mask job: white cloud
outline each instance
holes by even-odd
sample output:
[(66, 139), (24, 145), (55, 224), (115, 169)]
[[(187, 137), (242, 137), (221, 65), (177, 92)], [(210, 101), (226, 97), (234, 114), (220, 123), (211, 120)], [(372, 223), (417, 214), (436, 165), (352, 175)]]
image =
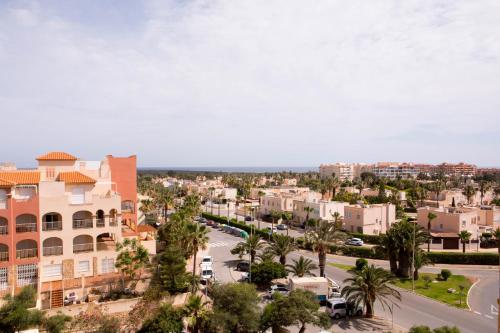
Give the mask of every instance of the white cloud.
[[(88, 158), (97, 158), (106, 153), (138, 153), (142, 165), (314, 165), (324, 161), (347, 160), (410, 160), (421, 161), (464, 160), (488, 165), (500, 164), (500, 158), (490, 153), (500, 148), (497, 138), (499, 133), (500, 43), (500, 7), (495, 0), (469, 1), (320, 1), (308, 2), (294, 0), (218, 1), (196, 0), (192, 1), (152, 1), (141, 11), (135, 12), (129, 28), (120, 28), (95, 15), (76, 19), (57, 3), (43, 7), (31, 2), (27, 7), (11, 6), (0, 15), (0, 112), (8, 116), (10, 127), (3, 132), (14, 144), (0, 148), (3, 158), (26, 162), (35, 154), (53, 148), (63, 148)], [(420, 136), (439, 134), (432, 144)], [(113, 7), (102, 13), (116, 12)], [(458, 149), (466, 143), (467, 150)]]

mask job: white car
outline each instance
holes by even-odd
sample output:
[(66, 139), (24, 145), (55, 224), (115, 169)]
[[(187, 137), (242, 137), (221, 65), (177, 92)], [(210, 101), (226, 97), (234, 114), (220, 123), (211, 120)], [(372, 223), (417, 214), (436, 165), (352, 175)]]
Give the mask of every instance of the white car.
[(215, 276), (215, 274), (211, 266), (211, 265), (209, 266), (202, 266), (201, 269), (200, 275), (201, 281), (207, 281), (214, 278)]
[(363, 313), (363, 308), (359, 305), (355, 310), (353, 304), (349, 304), (344, 298), (335, 298), (327, 300), (326, 310), (330, 317), (337, 319), (347, 316), (349, 310), (350, 316), (361, 316)]
[(280, 285), (271, 285), (271, 286), (268, 291), (268, 295), (271, 299), (273, 295), (273, 294), (277, 292), (285, 296), (287, 296), (289, 292), (289, 290), (286, 286)]
[(347, 245), (359, 246), (363, 246), (364, 244), (363, 240), (362, 240), (359, 238), (350, 238), (352, 239), (348, 239), (346, 242)]
[(204, 256), (201, 261), (200, 264), (200, 266), (204, 265), (208, 265), (212, 266), (213, 262), (213, 258), (210, 256)]

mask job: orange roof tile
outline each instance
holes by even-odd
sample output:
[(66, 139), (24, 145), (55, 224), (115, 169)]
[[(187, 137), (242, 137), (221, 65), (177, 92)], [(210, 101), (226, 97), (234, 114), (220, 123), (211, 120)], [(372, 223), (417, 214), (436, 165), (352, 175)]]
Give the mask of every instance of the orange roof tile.
[(74, 156), (70, 154), (63, 152), (49, 152), (49, 153), (42, 155), (36, 158), (38, 160), (61, 160), (74, 161), (78, 159)]
[(19, 170), (17, 171), (0, 171), (0, 178), (5, 181), (12, 183), (15, 185), (29, 185), (38, 184), (40, 181), (40, 171), (33, 171)]
[(60, 172), (58, 176), (58, 181), (62, 181), (66, 183), (73, 184), (92, 184), (96, 183), (96, 180), (92, 178), (77, 171), (73, 171), (69, 172)]
[(0, 178), (0, 188), (9, 188), (15, 185), (15, 183), (5, 180)]
[(137, 228), (137, 232), (157, 232), (157, 229), (150, 225), (146, 224), (147, 225), (138, 225)]

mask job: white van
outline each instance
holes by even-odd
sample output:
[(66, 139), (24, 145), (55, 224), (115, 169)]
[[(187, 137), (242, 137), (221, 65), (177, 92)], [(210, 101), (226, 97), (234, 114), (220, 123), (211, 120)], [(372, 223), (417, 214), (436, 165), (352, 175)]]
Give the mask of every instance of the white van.
[(354, 305), (349, 303), (343, 298), (334, 298), (327, 300), (326, 306), (326, 310), (330, 317), (335, 319), (339, 319), (345, 317), (349, 310), (350, 316), (361, 316), (363, 313), (363, 309), (360, 305), (354, 311)]
[(200, 275), (201, 281), (202, 283), (214, 278), (215, 274), (215, 272), (214, 272), (211, 264), (207, 265), (202, 265), (200, 269)]

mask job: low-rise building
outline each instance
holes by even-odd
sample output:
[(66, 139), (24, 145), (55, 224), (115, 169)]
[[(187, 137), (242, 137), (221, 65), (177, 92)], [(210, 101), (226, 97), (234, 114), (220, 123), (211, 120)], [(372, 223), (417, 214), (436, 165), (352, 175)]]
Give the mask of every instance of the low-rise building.
[[(340, 214), (340, 218), (344, 216), (344, 207), (350, 204), (349, 203), (343, 202), (339, 202), (319, 200), (310, 201), (306, 200), (294, 200), (293, 210), (294, 220), (300, 223), (306, 222), (307, 218), (312, 219), (319, 220), (333, 220), (333, 214), (338, 213)], [(312, 211), (308, 212), (306, 207), (309, 207)]]
[(344, 207), (344, 216), (343, 225), (344, 229), (350, 232), (356, 232), (371, 235), (377, 235), (385, 233), (396, 221), (396, 212), (395, 205), (391, 204), (376, 204), (370, 205), (358, 204), (356, 205), (349, 205)]

